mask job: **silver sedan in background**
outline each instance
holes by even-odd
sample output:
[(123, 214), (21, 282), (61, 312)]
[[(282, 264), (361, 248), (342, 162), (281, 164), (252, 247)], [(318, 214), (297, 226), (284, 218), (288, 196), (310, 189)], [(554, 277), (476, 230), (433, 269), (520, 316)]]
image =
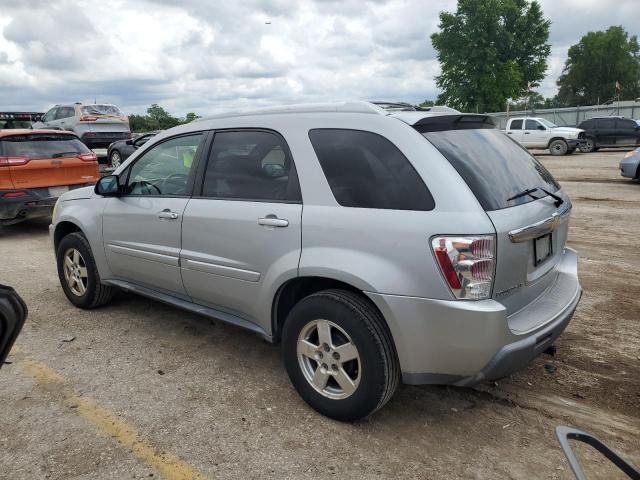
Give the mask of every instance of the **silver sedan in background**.
[(620, 170), (623, 177), (631, 178), (635, 180), (640, 180), (640, 148), (638, 148), (625, 154), (623, 158), (620, 163)]

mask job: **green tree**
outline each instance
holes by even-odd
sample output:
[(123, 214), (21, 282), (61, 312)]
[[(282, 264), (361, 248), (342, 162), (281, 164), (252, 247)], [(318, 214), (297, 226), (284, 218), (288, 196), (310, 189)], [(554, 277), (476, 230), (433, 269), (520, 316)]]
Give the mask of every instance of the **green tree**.
[(198, 117), (195, 113), (191, 112), (190, 112), (188, 113), (187, 113), (183, 122), (184, 123), (189, 123), (198, 118)]
[(440, 12), (439, 31), (430, 36), (443, 72), (436, 79), (436, 84), (442, 91), (436, 102), (464, 111), (477, 111), (481, 112), (504, 111), (508, 98), (520, 98), (526, 94), (528, 82), (538, 82), (544, 78), (550, 48), (548, 41), (550, 22), (544, 17), (538, 1), (516, 0), (459, 0), (456, 13)]
[(428, 100), (428, 99), (426, 100), (416, 106), (423, 108), (431, 107), (435, 106), (435, 102), (432, 100)]
[(193, 112), (188, 112), (184, 119), (177, 118), (168, 113), (164, 108), (157, 104), (152, 104), (147, 110), (147, 115), (141, 115), (133, 114), (129, 116), (129, 122), (131, 131), (137, 133), (158, 130), (168, 129), (181, 124), (188, 123), (199, 117)]
[(570, 47), (563, 71), (557, 82), (559, 88), (558, 97), (559, 101), (567, 106), (591, 105), (608, 101), (617, 96), (616, 81), (620, 86), (620, 99), (633, 99), (640, 95), (640, 49), (637, 36), (629, 36), (622, 26), (611, 26), (605, 31), (590, 32), (583, 36), (578, 43)]

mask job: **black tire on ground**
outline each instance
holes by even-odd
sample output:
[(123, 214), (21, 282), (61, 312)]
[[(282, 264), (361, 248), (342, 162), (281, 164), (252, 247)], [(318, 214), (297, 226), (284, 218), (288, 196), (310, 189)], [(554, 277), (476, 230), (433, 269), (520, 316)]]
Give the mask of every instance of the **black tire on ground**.
[(555, 156), (558, 156), (567, 154), (568, 146), (565, 140), (561, 139), (557, 139), (550, 142), (549, 147), (550, 153)]
[[(101, 283), (100, 278), (92, 252), (89, 243), (82, 233), (71, 233), (61, 240), (56, 252), (57, 267), (59, 279), (64, 292), (71, 303), (80, 308), (85, 309), (93, 309), (109, 303), (112, 299), (115, 293), (116, 289)], [(87, 281), (86, 289), (82, 295), (74, 293), (66, 279), (64, 270), (65, 254), (71, 249), (75, 249), (80, 253), (87, 273), (86, 277)]]
[(587, 137), (585, 141), (580, 147), (580, 149), (582, 153), (589, 153), (593, 152), (597, 150), (595, 146), (595, 140), (591, 137)]
[(577, 147), (576, 146), (568, 148), (567, 152), (565, 153), (568, 154), (572, 154), (576, 151)]
[[(400, 369), (392, 338), (384, 319), (374, 306), (360, 295), (345, 290), (325, 290), (306, 297), (296, 304), (288, 316), (284, 326), (282, 339), (284, 359), (289, 376), (294, 386), (303, 399), (317, 411), (331, 418), (342, 421), (354, 421), (369, 416), (386, 404), (395, 391), (400, 380)], [(328, 398), (315, 389), (306, 378), (299, 361), (297, 348), (299, 336), (314, 320), (325, 320), (332, 322), (349, 335), (358, 352), (360, 364), (360, 380), (354, 392), (345, 398), (337, 399)], [(316, 368), (320, 368), (319, 362)]]

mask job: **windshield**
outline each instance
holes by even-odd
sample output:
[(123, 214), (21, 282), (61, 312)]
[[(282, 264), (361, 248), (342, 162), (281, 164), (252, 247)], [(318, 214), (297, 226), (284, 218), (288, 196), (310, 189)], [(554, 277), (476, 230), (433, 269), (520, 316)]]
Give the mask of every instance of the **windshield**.
[(470, 129), (427, 132), (422, 133), (449, 161), (468, 185), (486, 211), (497, 210), (535, 201), (530, 195), (512, 198), (527, 189), (542, 188), (555, 193), (560, 187), (546, 168), (523, 147), (500, 130), (494, 129)]
[(544, 125), (549, 128), (557, 128), (558, 126), (551, 122), (543, 118), (539, 118), (538, 121)]
[(80, 153), (91, 152), (78, 138), (72, 135), (40, 134), (30, 134), (28, 135), (15, 135), (3, 137), (0, 142), (0, 155), (7, 156), (25, 157), (31, 159), (47, 159), (59, 157), (64, 155), (74, 156)]
[(83, 106), (81, 110), (81, 114), (104, 115), (123, 116), (123, 113), (119, 109), (119, 108), (113, 105), (93, 105)]

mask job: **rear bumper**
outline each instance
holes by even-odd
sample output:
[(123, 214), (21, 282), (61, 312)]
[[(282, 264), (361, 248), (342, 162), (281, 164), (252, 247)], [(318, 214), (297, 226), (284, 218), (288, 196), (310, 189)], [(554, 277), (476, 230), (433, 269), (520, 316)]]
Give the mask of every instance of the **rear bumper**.
[(108, 148), (111, 143), (120, 140), (131, 139), (131, 132), (87, 132), (80, 135), (80, 140), (89, 148)]
[[(34, 189), (4, 190), (0, 191), (0, 224), (5, 225), (9, 225), (21, 222), (28, 219), (46, 217), (51, 215), (58, 198), (50, 195), (48, 188), (36, 188)], [(3, 197), (4, 194), (9, 192), (24, 192), (25, 195), (18, 197)], [(69, 190), (84, 187), (91, 184), (81, 184), (68, 186)]]
[(507, 317), (507, 308), (493, 299), (473, 302), (436, 300), (375, 294), (368, 294), (385, 316), (395, 342), (403, 374), (403, 382), (410, 384), (448, 384), (469, 386), (485, 381), (500, 378), (521, 369), (553, 343), (567, 326), (579, 302), (582, 292), (577, 273), (577, 255), (572, 249), (566, 249), (556, 269), (557, 279), (541, 295), (524, 308)]
[(620, 162), (620, 168), (621, 176), (628, 178), (636, 178), (640, 169), (640, 153), (639, 153), (631, 157), (625, 159)]

